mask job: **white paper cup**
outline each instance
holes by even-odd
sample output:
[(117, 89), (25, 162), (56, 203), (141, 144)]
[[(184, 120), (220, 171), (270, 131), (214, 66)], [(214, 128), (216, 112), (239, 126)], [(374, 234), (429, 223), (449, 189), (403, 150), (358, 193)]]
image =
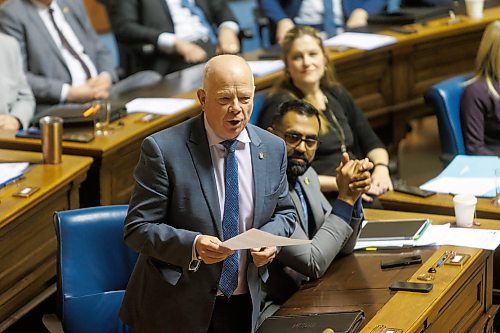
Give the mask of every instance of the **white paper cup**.
[(474, 195), (470, 194), (459, 194), (461, 195), (456, 195), (453, 199), (456, 221), (456, 225), (459, 227), (471, 227), (473, 223), (475, 213), (475, 209), (477, 201), (477, 199)]
[(484, 16), (483, 15), (484, 0), (465, 0), (466, 10), (467, 15), (472, 19), (480, 19)]

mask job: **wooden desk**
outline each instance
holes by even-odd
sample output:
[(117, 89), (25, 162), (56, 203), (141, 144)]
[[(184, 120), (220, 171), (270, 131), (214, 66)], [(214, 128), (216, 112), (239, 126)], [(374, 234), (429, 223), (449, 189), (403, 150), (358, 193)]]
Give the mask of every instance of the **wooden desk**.
[[(341, 52), (330, 51), (329, 55), (335, 63), (338, 78), (352, 94), (375, 128), (391, 129), (392, 139), (386, 140), (397, 144), (404, 135), (407, 121), (431, 110), (423, 107), (423, 93), (430, 85), (447, 77), (471, 70), (481, 35), (486, 25), (492, 21), (500, 18), (500, 7), (485, 10), (484, 19), (474, 21), (459, 15), (460, 23), (448, 26), (447, 19), (434, 20), (425, 25), (414, 25), (418, 32), (410, 36), (391, 32), (386, 33), (397, 37), (397, 44), (371, 51), (352, 49)], [(81, 199), (84, 206), (128, 203), (133, 185), (132, 176), (133, 170), (138, 160), (140, 144), (147, 135), (180, 122), (199, 113), (199, 104), (172, 116), (163, 116), (150, 123), (136, 123), (141, 115), (126, 116), (123, 121), (124, 126), (109, 137), (99, 137), (87, 144), (64, 142), (64, 153), (93, 157), (94, 161), (87, 180), (82, 186)], [(180, 72), (171, 74), (161, 83), (153, 87), (137, 90), (119, 98), (123, 103), (135, 97), (163, 97), (170, 96), (195, 98), (195, 91), (201, 84), (202, 64)], [(40, 151), (40, 140), (15, 139), (13, 132), (0, 132), (0, 148)], [(282, 71), (256, 79), (257, 89), (263, 89), (271, 85), (282, 76)], [(247, 59), (255, 59), (262, 50), (248, 54)]]
[[(124, 125), (114, 129), (113, 134), (103, 137), (97, 137), (89, 143), (80, 143), (63, 141), (63, 154), (68, 154), (92, 157), (94, 160), (87, 179), (81, 187), (81, 194), (82, 206), (92, 206), (116, 204), (128, 204), (133, 186), (133, 171), (139, 159), (141, 143), (145, 137), (160, 130), (178, 123), (199, 113), (199, 105), (175, 115), (159, 117), (149, 123), (141, 122), (142, 113), (128, 115), (119, 121)], [(16, 138), (14, 131), (0, 131), (0, 148), (18, 149), (34, 151), (41, 151), (40, 139), (26, 139)], [(147, 89), (134, 91), (133, 94), (139, 96), (148, 94)], [(156, 87), (155, 94), (162, 94), (161, 87)], [(125, 100), (133, 99), (130, 95), (120, 97)]]
[[(86, 176), (92, 162), (92, 158), (64, 155), (61, 164), (55, 165), (32, 164), (29, 168), (24, 179), (0, 189), (0, 331), (2, 331), (55, 291), (56, 261), (56, 248), (57, 244), (53, 222), (54, 211), (79, 208), (79, 188)], [(29, 161), (33, 163), (41, 163), (41, 153), (15, 151), (0, 149), (0, 160), (19, 161)], [(19, 198), (11, 196), (23, 185), (41, 187), (38, 191), (28, 198)]]
[[(480, 332), (479, 327), (489, 327), (490, 333), (492, 322), (488, 316), (488, 311), (496, 312), (496, 307), (492, 307), (492, 252), (478, 249), (447, 246), (437, 248), (431, 247), (400, 250), (368, 251), (357, 251), (350, 255), (336, 259), (323, 278), (305, 285), (284, 304), (277, 314), (302, 314), (363, 309), (367, 318), (361, 332), (369, 333), (378, 323), (393, 328), (399, 328), (406, 332), (451, 332)], [(403, 292), (391, 293), (387, 287), (391, 281), (406, 280), (418, 282), (416, 277), (438, 261), (446, 250), (452, 250), (472, 255), (463, 268), (448, 265), (438, 268), (433, 290), (427, 294)], [(380, 260), (393, 258), (414, 253), (421, 255), (425, 264), (382, 271), (379, 266)], [(424, 214), (406, 213), (386, 211), (366, 210), (366, 218), (373, 219), (402, 218), (424, 216)], [(436, 222), (446, 222), (450, 217), (433, 215), (432, 219)]]
[[(441, 194), (437, 194), (424, 198), (393, 191), (390, 191), (379, 197), (385, 209), (406, 211), (425, 212), (436, 214), (441, 214), (454, 216), (453, 199), (453, 195)], [(479, 198), (476, 207), (476, 217), (500, 220), (500, 207), (497, 207), (491, 203), (493, 199), (487, 198)]]

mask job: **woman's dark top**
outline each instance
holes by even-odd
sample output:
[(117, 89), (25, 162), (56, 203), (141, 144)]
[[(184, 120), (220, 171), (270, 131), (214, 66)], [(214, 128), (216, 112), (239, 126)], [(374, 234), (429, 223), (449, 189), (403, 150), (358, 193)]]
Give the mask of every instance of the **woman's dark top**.
[[(486, 82), (482, 79), (478, 79), (466, 87), (461, 102), (461, 120), (462, 130), (466, 152), (475, 155), (500, 155), (500, 100), (489, 93)], [(494, 86), (497, 92), (500, 91), (498, 82)]]
[[(331, 125), (330, 130), (324, 134), (320, 134), (319, 139), (321, 143), (318, 148), (315, 158), (312, 165), (319, 175), (326, 175), (335, 176), (336, 172), (335, 170), (341, 160), (341, 142), (339, 131), (332, 118), (331, 113), (334, 114), (344, 132), (346, 148), (352, 158), (361, 159), (365, 157), (368, 152), (376, 148), (385, 148), (381, 141), (374, 132), (361, 110), (355, 104), (354, 100), (345, 89), (339, 86), (331, 88), (324, 88), (323, 91), (328, 100), (327, 107), (325, 114)], [(257, 125), (265, 129), (272, 125), (273, 118), (281, 103), (294, 98), (286, 92), (278, 92), (269, 96), (265, 102)]]

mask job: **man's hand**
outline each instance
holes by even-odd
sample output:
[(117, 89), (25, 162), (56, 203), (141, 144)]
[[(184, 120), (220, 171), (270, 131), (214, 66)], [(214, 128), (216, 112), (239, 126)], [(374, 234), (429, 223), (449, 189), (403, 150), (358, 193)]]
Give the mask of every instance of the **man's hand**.
[(205, 264), (211, 264), (216, 263), (222, 261), (232, 254), (234, 251), (220, 245), (222, 242), (218, 238), (211, 236), (206, 235), (202, 235), (196, 239), (195, 249), (197, 254)]
[(106, 72), (102, 72), (97, 76), (93, 78), (91, 78), (87, 80), (87, 84), (91, 87), (100, 90), (109, 90), (112, 84), (112, 80), (110, 75)]
[(357, 8), (352, 12), (350, 17), (349, 18), (346, 23), (346, 27), (349, 28), (354, 28), (363, 26), (367, 25), (368, 15), (367, 11), (361, 8)]
[(11, 130), (18, 130), (20, 126), (18, 120), (14, 116), (8, 115), (0, 115), (0, 129)]
[(204, 49), (197, 45), (193, 43), (176, 38), (175, 45), (176, 52), (180, 54), (184, 59), (185, 62), (190, 64), (197, 63), (201, 62), (207, 59), (207, 54)]
[(266, 247), (264, 248), (252, 248), (250, 251), (251, 256), (252, 254), (253, 261), (257, 268), (265, 265), (269, 263), (274, 259), (276, 255), (277, 249), (276, 247)]
[(98, 99), (104, 99), (109, 97), (108, 91), (90, 86), (87, 82), (86, 84), (71, 86), (68, 92), (66, 99), (67, 102), (86, 103)]
[(283, 42), (286, 34), (289, 31), (296, 26), (295, 25), (294, 23), (291, 19), (287, 18), (286, 18), (279, 21), (276, 28), (276, 42), (281, 45)]
[(218, 45), (216, 50), (217, 54), (237, 54), (240, 50), (240, 42), (237, 35), (235, 34), (233, 30), (226, 28), (221, 28), (218, 32)]
[(336, 171), (336, 178), (339, 194), (338, 198), (352, 205), (353, 205), (359, 197), (370, 189), (371, 179), (370, 171), (373, 167), (373, 164), (367, 160), (350, 160), (348, 154), (344, 153), (342, 156), (342, 160)]

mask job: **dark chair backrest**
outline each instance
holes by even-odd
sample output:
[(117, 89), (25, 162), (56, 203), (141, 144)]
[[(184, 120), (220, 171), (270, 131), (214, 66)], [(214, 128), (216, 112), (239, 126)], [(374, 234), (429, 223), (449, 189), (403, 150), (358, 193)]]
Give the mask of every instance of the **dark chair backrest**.
[(467, 74), (454, 77), (441, 82), (434, 85), (425, 92), (425, 99), (427, 103), (432, 105), (437, 116), (440, 140), (441, 148), (441, 157), (445, 164), (452, 160), (455, 155), (461, 155), (465, 154), (465, 149), (462, 132), (460, 117), (460, 103), (464, 88), (464, 82), (470, 78), (471, 74)]
[(259, 119), (261, 111), (268, 93), (270, 89), (263, 89), (265, 90), (256, 91), (254, 97), (253, 111), (249, 121), (252, 124), (256, 125)]
[(65, 332), (73, 333), (78, 332), (133, 332), (119, 320), (118, 313), (127, 284), (137, 258), (137, 254), (125, 245), (123, 238), (123, 223), (128, 210), (126, 205), (107, 206), (56, 212), (54, 219), (58, 243), (58, 304), (60, 308), (60, 316)]

